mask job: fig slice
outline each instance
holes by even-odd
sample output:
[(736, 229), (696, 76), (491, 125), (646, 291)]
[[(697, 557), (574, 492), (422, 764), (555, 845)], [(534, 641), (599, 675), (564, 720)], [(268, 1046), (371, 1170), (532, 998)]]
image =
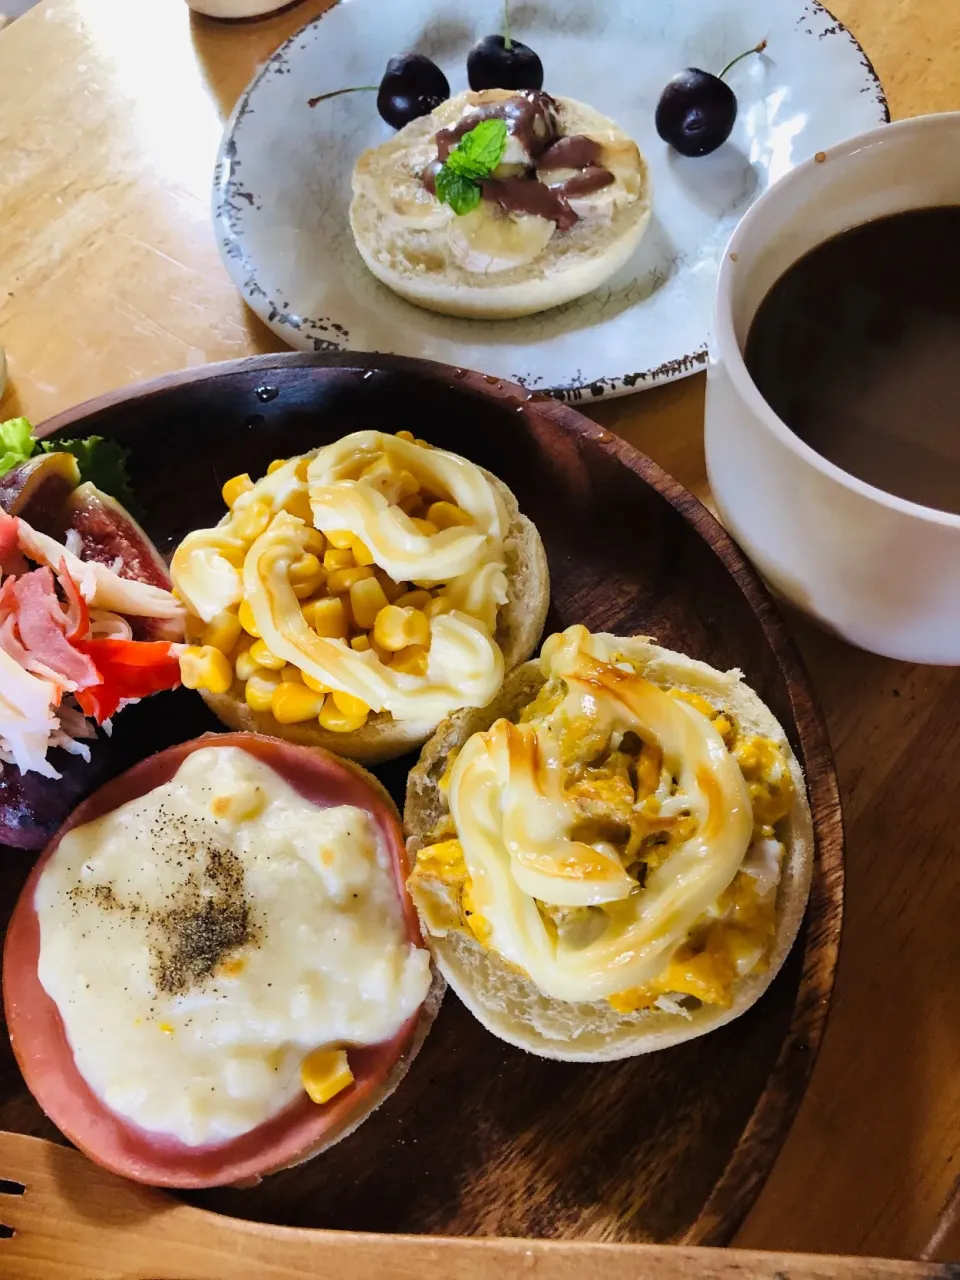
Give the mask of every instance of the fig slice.
[[(146, 583), (169, 590), (172, 586), (166, 564), (141, 526), (119, 502), (88, 481), (77, 487), (69, 496), (65, 510), (65, 528), (76, 531), (81, 541), (80, 559), (105, 564), (121, 577)], [(164, 619), (130, 618), (135, 640), (175, 640), (181, 638), (179, 623)]]
[(0, 507), (10, 515), (21, 516), (39, 531), (54, 537), (62, 536), (64, 528), (63, 508), (68, 497), (80, 483), (80, 474), (77, 462), (73, 455), (65, 452), (54, 452), (36, 456), (19, 465), (0, 477)]
[(169, 590), (171, 582), (166, 565), (143, 529), (122, 505), (90, 482), (78, 486), (67, 499), (65, 529), (76, 531), (81, 541), (80, 559), (103, 564), (111, 568), (122, 577), (143, 582)]

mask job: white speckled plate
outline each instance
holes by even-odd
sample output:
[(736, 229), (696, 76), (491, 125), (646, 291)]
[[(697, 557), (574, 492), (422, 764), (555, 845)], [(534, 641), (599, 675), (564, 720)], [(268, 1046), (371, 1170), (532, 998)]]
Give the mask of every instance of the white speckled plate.
[[(392, 134), (378, 116), (373, 93), (350, 94), (309, 109), (310, 96), (354, 84), (376, 83), (390, 55), (415, 47), (441, 64), (455, 93), (466, 87), (465, 55), (476, 38), (498, 29), (500, 0), (343, 0), (282, 45), (245, 91), (226, 129), (213, 184), (216, 233), (227, 268), (249, 305), (282, 339), (303, 350), (349, 349), (398, 353), (473, 368), (574, 399), (623, 393), (687, 375), (703, 364), (719, 257), (737, 221), (760, 192), (800, 160), (889, 118), (884, 95), (869, 61), (850, 33), (814, 0), (514, 0), (512, 32), (537, 50), (545, 66), (545, 90), (589, 102), (632, 134), (651, 165), (654, 209), (651, 225), (635, 256), (609, 284), (589, 296), (540, 315), (512, 321), (468, 321), (431, 314), (396, 297), (369, 274), (355, 248), (347, 220), (352, 166), (359, 152)], [(682, 159), (657, 138), (653, 112), (662, 87), (674, 72), (691, 65), (714, 71), (765, 37), (768, 51), (740, 62), (728, 79), (741, 104), (732, 137), (713, 156)]]

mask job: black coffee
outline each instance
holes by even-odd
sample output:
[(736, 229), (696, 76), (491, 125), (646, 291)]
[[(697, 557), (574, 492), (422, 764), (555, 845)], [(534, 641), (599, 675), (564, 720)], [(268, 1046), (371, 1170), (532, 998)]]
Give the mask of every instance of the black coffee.
[(750, 327), (745, 354), (746, 366), (765, 400), (798, 437), (843, 470), (889, 492), (930, 507), (960, 514), (960, 207), (946, 206), (899, 213), (858, 226), (819, 245), (791, 266), (767, 293)]

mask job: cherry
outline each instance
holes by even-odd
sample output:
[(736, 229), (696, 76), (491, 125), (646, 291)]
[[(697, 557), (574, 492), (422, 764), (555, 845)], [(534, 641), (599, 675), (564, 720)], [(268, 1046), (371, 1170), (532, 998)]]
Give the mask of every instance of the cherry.
[(484, 37), (473, 46), (468, 55), (467, 62), (468, 81), (471, 89), (478, 90), (495, 88), (523, 90), (527, 89), (538, 90), (542, 88), (544, 76), (543, 66), (539, 57), (529, 46), (511, 38), (509, 27), (508, 0), (504, 0), (503, 33)]
[(348, 93), (360, 91), (377, 91), (377, 105), (379, 113), (386, 123), (397, 129), (431, 112), (450, 96), (450, 86), (442, 70), (431, 59), (421, 54), (408, 52), (390, 59), (379, 86), (365, 85), (332, 91), (310, 99), (308, 105), (312, 107), (325, 100)]
[(695, 68), (688, 68), (674, 75), (664, 88), (656, 108), (655, 123), (659, 136), (681, 154), (690, 157), (699, 157), (713, 152), (729, 137), (736, 119), (738, 106), (735, 94), (723, 78), (736, 63), (753, 53), (761, 53), (768, 43), (764, 39), (756, 47), (737, 56), (717, 75)]

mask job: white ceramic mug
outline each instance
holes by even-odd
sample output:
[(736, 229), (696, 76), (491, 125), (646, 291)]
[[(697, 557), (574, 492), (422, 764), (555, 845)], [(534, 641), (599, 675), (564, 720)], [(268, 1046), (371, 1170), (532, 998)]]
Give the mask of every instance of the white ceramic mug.
[(707, 379), (705, 442), (708, 476), (722, 521), (778, 594), (848, 641), (873, 652), (910, 661), (960, 665), (960, 517), (906, 501), (849, 475), (801, 441), (766, 404), (747, 372), (742, 353), (752, 319), (768, 290), (790, 265), (823, 240), (870, 219), (910, 209), (960, 203), (960, 112), (907, 119), (854, 137), (804, 163), (773, 185), (748, 211), (731, 238), (720, 270)]

